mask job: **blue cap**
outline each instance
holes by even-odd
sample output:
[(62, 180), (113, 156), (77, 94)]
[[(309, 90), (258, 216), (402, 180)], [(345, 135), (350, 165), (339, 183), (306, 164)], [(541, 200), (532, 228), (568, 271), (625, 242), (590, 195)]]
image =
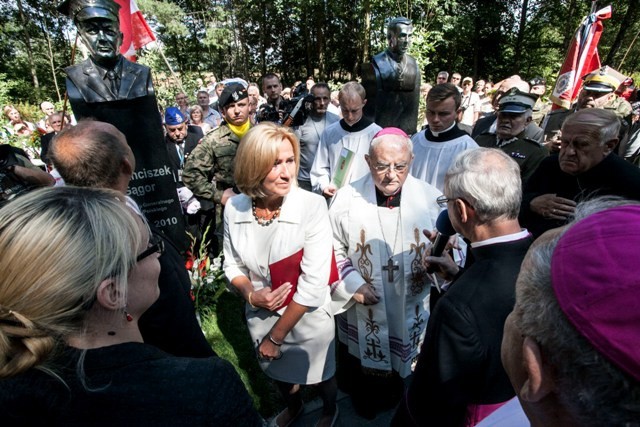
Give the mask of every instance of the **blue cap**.
[(186, 119), (182, 112), (181, 112), (179, 108), (175, 107), (168, 107), (165, 112), (165, 124), (171, 126), (178, 125), (184, 123)]

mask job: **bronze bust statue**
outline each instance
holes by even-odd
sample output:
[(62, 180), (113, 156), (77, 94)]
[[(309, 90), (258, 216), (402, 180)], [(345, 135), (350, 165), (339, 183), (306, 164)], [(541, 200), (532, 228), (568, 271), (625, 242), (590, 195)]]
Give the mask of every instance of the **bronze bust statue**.
[(420, 73), (415, 59), (406, 53), (410, 45), (413, 29), (411, 21), (406, 18), (401, 17), (392, 19), (388, 24), (387, 31), (388, 49), (374, 56), (370, 64), (365, 64), (363, 68), (363, 85), (367, 92), (367, 103), (365, 107), (365, 115), (382, 127), (392, 126), (401, 128), (409, 135), (416, 132), (420, 89)]
[(135, 200), (151, 224), (163, 231), (182, 249), (186, 249), (188, 243), (186, 237), (183, 217), (176, 190), (176, 183), (170, 171), (169, 157), (165, 146), (162, 126), (149, 68), (129, 61), (119, 53), (122, 37), (119, 24), (119, 6), (114, 0), (66, 0), (57, 8), (60, 12), (72, 18), (80, 36), (90, 53), (90, 58), (78, 64), (66, 68), (66, 85), (69, 101), (77, 119), (91, 118), (112, 124), (124, 134), (135, 156), (136, 166), (127, 194)]
[(118, 12), (120, 7), (114, 0), (67, 0), (57, 8), (62, 13), (72, 18), (80, 36), (90, 53), (90, 58), (77, 65), (67, 67), (65, 71), (68, 77), (67, 88), (70, 100), (81, 97), (86, 103), (112, 101), (130, 99), (153, 94), (153, 86), (149, 68), (129, 61), (119, 54), (119, 49), (122, 42), (122, 34), (119, 28), (119, 21)]

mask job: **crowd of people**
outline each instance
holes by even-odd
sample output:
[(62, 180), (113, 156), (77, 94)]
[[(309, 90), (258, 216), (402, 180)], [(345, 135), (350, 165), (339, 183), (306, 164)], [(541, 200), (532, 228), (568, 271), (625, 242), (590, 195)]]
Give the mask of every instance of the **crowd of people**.
[[(640, 220), (640, 127), (637, 110), (619, 92), (624, 84), (605, 68), (585, 76), (581, 93), (572, 109), (550, 110), (544, 78), (521, 79), (517, 74), (495, 83), (443, 71), (421, 87), (422, 112), (409, 133), (397, 126), (380, 126), (364, 114), (368, 94), (361, 83), (351, 80), (336, 90), (312, 77), (285, 88), (276, 73), (265, 74), (257, 84), (237, 77), (201, 86), (190, 96), (180, 91), (162, 113), (164, 142), (188, 229), (202, 236), (206, 228), (215, 230), (204, 243), (215, 257), (222, 251), (229, 289), (245, 301), (245, 319), (262, 371), (275, 382), (286, 407), (269, 421), (272, 426), (291, 426), (305, 410), (300, 386), (315, 385), (323, 405), (317, 426), (337, 425), (337, 388), (347, 391), (359, 416), (372, 420), (382, 411), (395, 410), (392, 425), (478, 426), (503, 425), (638, 425), (640, 414), (640, 353), (635, 341), (640, 334), (633, 245), (640, 242), (636, 221)], [(85, 118), (76, 122), (43, 101), (43, 119), (37, 126), (24, 120), (13, 105), (4, 107), (6, 136), (42, 129), (41, 152), (33, 154), (7, 144), (1, 145), (0, 290), (0, 411), (16, 423), (128, 424), (132, 420), (161, 425), (264, 425), (237, 373), (211, 349), (197, 323), (182, 254), (172, 241), (149, 224), (134, 201), (125, 195), (137, 162), (126, 138), (115, 125)], [(24, 259), (38, 267), (24, 269)]]

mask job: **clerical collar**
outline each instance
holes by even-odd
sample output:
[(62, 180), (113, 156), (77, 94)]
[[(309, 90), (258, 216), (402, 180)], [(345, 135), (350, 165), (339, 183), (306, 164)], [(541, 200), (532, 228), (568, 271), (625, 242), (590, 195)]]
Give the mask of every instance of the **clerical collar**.
[(443, 131), (439, 132), (433, 132), (427, 125), (426, 134), (426, 139), (433, 142), (442, 142), (449, 141), (468, 134), (457, 127), (459, 126), (454, 122), (451, 127)]
[(344, 119), (339, 120), (340, 125), (345, 131), (350, 132), (358, 132), (365, 129), (366, 128), (373, 123), (372, 121), (368, 119), (363, 116), (360, 120), (353, 125), (352, 126), (348, 125)]
[(476, 242), (471, 242), (471, 247), (474, 248), (500, 243), (505, 243), (519, 240), (527, 238), (531, 236), (531, 233), (526, 229), (521, 229), (521, 231), (514, 233), (496, 237), (491, 238)]
[(376, 195), (377, 206), (382, 207), (386, 207), (390, 209), (400, 206), (401, 196), (401, 188), (395, 194), (388, 196), (384, 195), (377, 187), (375, 187)]

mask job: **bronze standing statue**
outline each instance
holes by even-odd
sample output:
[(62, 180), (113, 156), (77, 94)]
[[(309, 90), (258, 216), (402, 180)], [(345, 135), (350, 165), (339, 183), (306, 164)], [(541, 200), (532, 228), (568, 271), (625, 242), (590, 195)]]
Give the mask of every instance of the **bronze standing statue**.
[(186, 249), (187, 241), (184, 226), (184, 221), (168, 156), (164, 143), (161, 118), (158, 109), (149, 68), (129, 61), (118, 52), (123, 39), (119, 24), (119, 6), (114, 0), (66, 0), (57, 7), (61, 13), (72, 18), (80, 37), (90, 53), (90, 57), (82, 62), (65, 68), (67, 93), (73, 111), (77, 119), (90, 118), (110, 123), (124, 133), (135, 156), (136, 166), (127, 194), (136, 201), (151, 223), (165, 232), (182, 249)]
[(388, 24), (387, 31), (388, 49), (374, 56), (371, 63), (363, 65), (363, 85), (367, 92), (367, 103), (364, 109), (365, 115), (381, 127), (398, 127), (410, 135), (416, 132), (419, 103), (420, 87), (420, 73), (415, 59), (406, 53), (410, 45), (413, 29), (411, 21), (406, 18), (401, 17), (392, 19)]

